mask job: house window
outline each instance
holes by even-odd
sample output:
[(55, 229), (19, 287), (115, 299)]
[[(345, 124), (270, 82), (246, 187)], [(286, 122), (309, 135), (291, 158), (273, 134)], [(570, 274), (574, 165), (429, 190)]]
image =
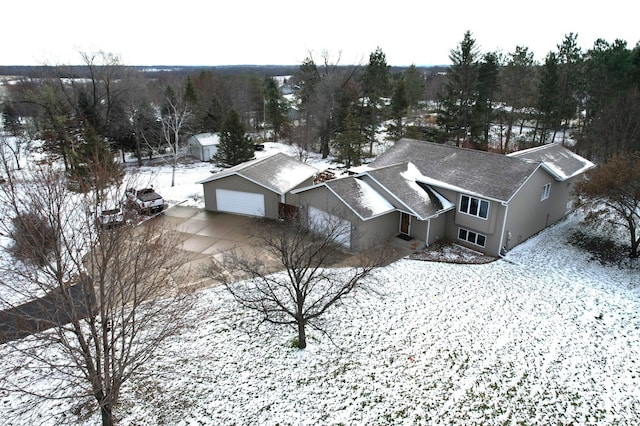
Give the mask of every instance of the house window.
[(545, 200), (549, 197), (551, 186), (551, 185), (552, 184), (548, 183), (543, 186), (541, 197), (541, 201)]
[(460, 239), (481, 247), (485, 247), (486, 241), (486, 236), (478, 233), (461, 228), (459, 228), (458, 238)]
[(488, 201), (464, 195), (462, 195), (460, 205), (460, 212), (486, 219), (488, 218), (489, 203)]

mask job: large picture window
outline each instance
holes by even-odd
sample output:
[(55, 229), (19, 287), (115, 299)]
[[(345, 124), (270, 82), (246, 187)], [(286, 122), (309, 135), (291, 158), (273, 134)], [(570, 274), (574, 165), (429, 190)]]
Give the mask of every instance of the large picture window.
[(481, 247), (485, 247), (486, 241), (486, 236), (472, 231), (466, 230), (468, 229), (459, 228), (458, 238), (460, 239)]
[(483, 200), (465, 195), (462, 195), (461, 198), (460, 207), (459, 211), (466, 214), (479, 217), (484, 219), (488, 219), (489, 201)]

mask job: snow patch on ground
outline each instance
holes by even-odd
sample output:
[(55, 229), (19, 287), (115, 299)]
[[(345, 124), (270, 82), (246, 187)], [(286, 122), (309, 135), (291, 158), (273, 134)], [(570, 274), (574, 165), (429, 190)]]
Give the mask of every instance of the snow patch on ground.
[[(590, 254), (567, 243), (567, 237), (579, 227), (576, 214), (511, 250), (504, 259), (477, 266), (403, 259), (378, 270), (369, 283), (377, 292), (359, 292), (327, 313), (323, 325), (328, 334), (309, 329), (309, 347), (302, 352), (292, 347), (295, 329), (261, 325), (253, 315), (239, 308), (221, 287), (200, 292), (197, 308), (191, 314), (194, 326), (159, 349), (159, 356), (123, 387), (120, 425), (147, 424), (194, 425), (198, 424), (281, 425), (352, 424), (636, 424), (640, 414), (640, 282), (637, 262), (623, 267), (603, 265), (591, 260)], [(143, 167), (138, 171), (168, 202), (202, 206), (200, 181), (209, 176), (214, 166), (208, 163), (191, 163), (178, 166), (175, 186), (171, 188), (171, 167)], [(98, 416), (76, 421), (71, 414), (56, 415), (69, 401), (42, 403), (16, 419), (12, 413), (32, 400), (30, 396), (0, 391), (0, 420), (15, 425), (74, 423), (99, 424)], [(0, 359), (6, 360), (0, 368), (20, 362), (20, 354), (0, 346)], [(323, 170), (330, 162), (314, 157), (308, 163)], [(19, 373), (27, 380), (39, 377), (25, 365)], [(266, 154), (285, 147), (265, 145)]]

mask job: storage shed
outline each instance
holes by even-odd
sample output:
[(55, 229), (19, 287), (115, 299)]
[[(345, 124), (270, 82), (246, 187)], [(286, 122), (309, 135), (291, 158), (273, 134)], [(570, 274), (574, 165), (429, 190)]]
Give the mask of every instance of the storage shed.
[(191, 136), (187, 141), (187, 144), (189, 155), (203, 161), (211, 161), (216, 153), (219, 140), (218, 134), (214, 133), (202, 133)]

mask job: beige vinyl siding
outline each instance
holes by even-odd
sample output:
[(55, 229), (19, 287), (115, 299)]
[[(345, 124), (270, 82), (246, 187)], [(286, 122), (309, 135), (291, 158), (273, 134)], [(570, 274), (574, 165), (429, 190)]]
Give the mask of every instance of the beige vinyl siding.
[(446, 216), (454, 213), (451, 211), (443, 215), (438, 216), (437, 218), (433, 218), (429, 219), (430, 223), (428, 233), (428, 241), (426, 241), (426, 245), (430, 245), (440, 240), (445, 237), (446, 231)]
[(211, 211), (217, 211), (216, 188), (223, 189), (235, 191), (264, 194), (265, 217), (270, 218), (278, 218), (278, 204), (280, 201), (280, 195), (273, 192), (240, 176), (232, 175), (223, 178), (208, 182), (203, 185), (204, 189), (205, 209)]
[(399, 212), (395, 211), (365, 221), (355, 220), (352, 221), (352, 248), (356, 250), (363, 250), (383, 244), (393, 236), (398, 233), (400, 216)]
[[(299, 197), (300, 199), (299, 194), (292, 194), (291, 192), (287, 192), (285, 195), (285, 203), (291, 205), (300, 206)], [(306, 180), (302, 182), (295, 187), (290, 190), (291, 191), (295, 190), (296, 189), (311, 186), (313, 183), (313, 177), (311, 177)]]
[(363, 250), (383, 243), (398, 232), (399, 216), (399, 212), (391, 212), (387, 214), (364, 221), (363, 221), (350, 209), (335, 196), (329, 189), (324, 186), (321, 186), (299, 193), (298, 203), (302, 207), (301, 212), (302, 218), (307, 218), (309, 206), (317, 208), (329, 213), (342, 217), (350, 221), (352, 225), (351, 236), (351, 248), (355, 250)]
[[(509, 216), (506, 223), (504, 240), (506, 246), (508, 236), (510, 232), (509, 248), (512, 248), (548, 226), (563, 218), (566, 214), (566, 206), (571, 197), (571, 181), (558, 182), (540, 167), (528, 180), (509, 203)], [(542, 199), (544, 188), (549, 183), (548, 198)]]

